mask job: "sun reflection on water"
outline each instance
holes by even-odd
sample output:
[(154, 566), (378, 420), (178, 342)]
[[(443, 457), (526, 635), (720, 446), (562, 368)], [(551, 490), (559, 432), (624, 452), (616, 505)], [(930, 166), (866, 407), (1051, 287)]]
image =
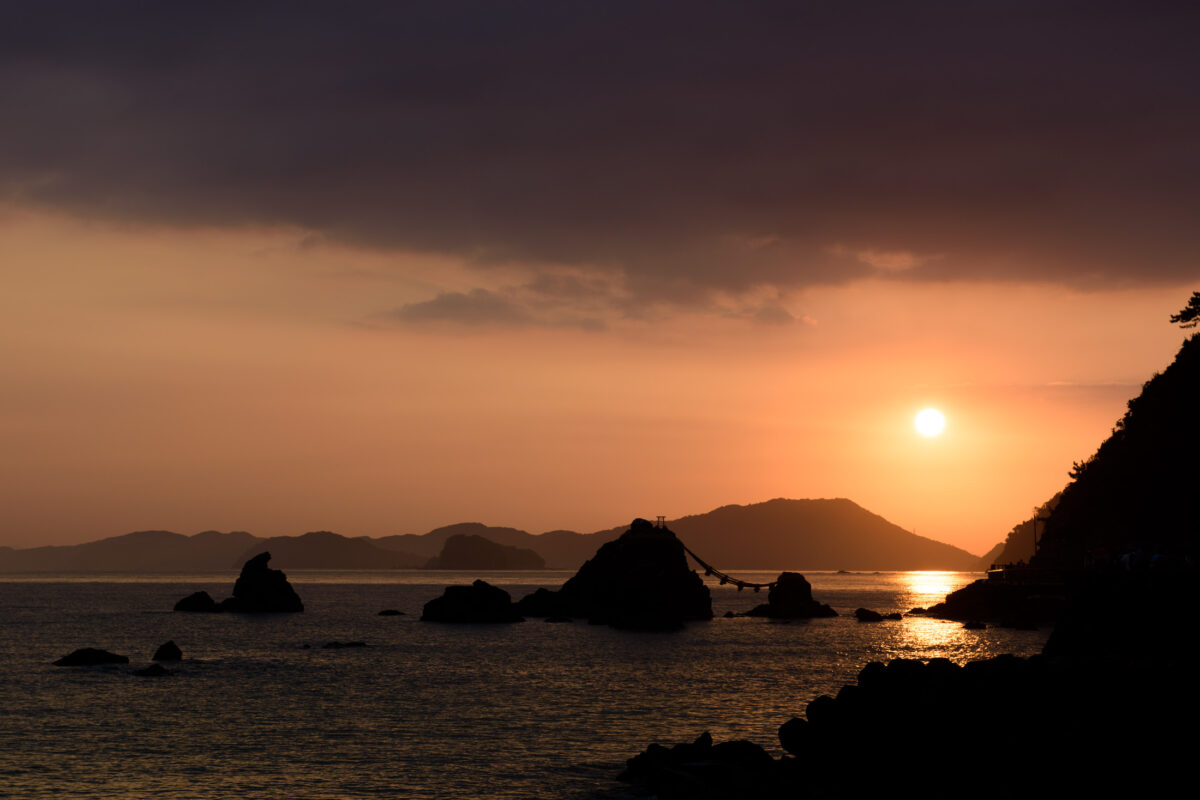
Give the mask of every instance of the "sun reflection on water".
[(905, 584), (911, 603), (910, 607), (927, 607), (942, 601), (950, 593), (962, 585), (961, 573), (941, 571), (914, 571), (899, 574)]

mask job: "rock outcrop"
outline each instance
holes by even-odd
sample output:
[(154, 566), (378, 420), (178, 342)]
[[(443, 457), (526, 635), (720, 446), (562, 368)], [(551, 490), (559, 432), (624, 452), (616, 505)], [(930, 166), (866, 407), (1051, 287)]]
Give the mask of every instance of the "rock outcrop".
[(282, 571), (272, 569), (267, 566), (271, 556), (269, 552), (264, 552), (246, 561), (235, 584), (232, 598), (221, 603), (225, 610), (247, 613), (275, 613), (302, 612), (305, 607)]
[(647, 788), (660, 798), (694, 800), (775, 797), (782, 787), (780, 764), (760, 746), (744, 739), (714, 744), (711, 735), (705, 731), (693, 743), (683, 743), (668, 747), (652, 743), (645, 751), (626, 761), (626, 769), (619, 775), (620, 780)]
[(768, 603), (758, 605), (746, 614), (747, 616), (764, 617), (779, 619), (801, 619), (837, 616), (837, 612), (829, 606), (813, 599), (811, 586), (802, 574), (791, 572), (782, 572), (768, 592)]
[(181, 650), (172, 639), (171, 640), (159, 646), (151, 659), (156, 662), (163, 661), (179, 661), (183, 658)]
[(635, 519), (628, 530), (617, 539), (604, 544), (557, 592), (541, 588), (518, 603), (519, 611), (530, 616), (584, 617), (594, 624), (606, 624), (617, 628), (647, 630), (669, 630), (681, 628), (686, 621), (711, 620), (713, 615), (709, 591), (699, 576), (689, 568), (682, 544), (667, 527), (656, 527), (645, 519)]
[(520, 622), (524, 621), (511, 599), (509, 593), (482, 580), (477, 580), (468, 586), (447, 586), (442, 596), (426, 603), (420, 621), (451, 623), (484, 624)]
[(176, 603), (173, 609), (173, 611), (199, 613), (214, 613), (222, 610), (219, 604), (205, 591), (198, 591), (182, 599)]
[(91, 666), (107, 664), (128, 664), (130, 660), (126, 656), (115, 654), (105, 650), (90, 647), (78, 649), (69, 654), (64, 656), (53, 662), (57, 666)]
[(197, 592), (177, 602), (174, 611), (197, 612), (277, 613), (302, 612), (305, 607), (283, 572), (267, 567), (271, 557), (270, 552), (263, 552), (251, 558), (244, 564), (233, 590), (233, 596), (217, 604), (205, 591)]

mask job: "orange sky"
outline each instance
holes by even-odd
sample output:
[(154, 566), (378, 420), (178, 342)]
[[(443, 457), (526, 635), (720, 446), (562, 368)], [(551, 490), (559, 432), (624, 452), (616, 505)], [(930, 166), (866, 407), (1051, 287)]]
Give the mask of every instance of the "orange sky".
[[(16, 546), (82, 541), (139, 529), (244, 529), (265, 536), (329, 529), (348, 535), (378, 536), (470, 520), (524, 528), (594, 530), (661, 513), (670, 517), (777, 497), (846, 497), (904, 527), (981, 554), (1029, 510), (1064, 485), (1071, 462), (1091, 454), (1146, 378), (1169, 363), (1183, 335), (1165, 319), (1187, 299), (1187, 286), (1086, 293), (1028, 283), (910, 283), (884, 278), (784, 293), (778, 301), (797, 321), (778, 326), (736, 316), (735, 303), (706, 310), (654, 309), (635, 320), (610, 314), (602, 330), (526, 325), (399, 324), (377, 318), (379, 310), (425, 299), (431, 291), (479, 285), (479, 276), (452, 260), (312, 243), (296, 230), (182, 229), (96, 223), (10, 207), (0, 217), (0, 359), (6, 379), (0, 399), (4, 522), (0, 542)], [(944, 410), (949, 428), (935, 440), (916, 435), (911, 417), (925, 405)], [(498, 293), (520, 279), (512, 270), (485, 276)]]
[[(1166, 320), (1200, 284), (1200, 50), (1195, 45), (1200, 12), (1190, 4), (959, 3), (658, 0), (653, 3), (364, 2), (354, 3), (112, 3), (0, 4), (0, 545), (76, 542), (142, 529), (244, 529), (263, 536), (323, 529), (372, 537), (470, 520), (529, 529), (600, 529), (659, 514), (671, 517), (778, 497), (846, 497), (906, 528), (981, 553), (1065, 483), (1072, 462), (1092, 454), (1146, 378), (1169, 363), (1184, 336)], [(949, 426), (939, 439), (918, 438), (911, 419), (925, 405), (943, 409)]]

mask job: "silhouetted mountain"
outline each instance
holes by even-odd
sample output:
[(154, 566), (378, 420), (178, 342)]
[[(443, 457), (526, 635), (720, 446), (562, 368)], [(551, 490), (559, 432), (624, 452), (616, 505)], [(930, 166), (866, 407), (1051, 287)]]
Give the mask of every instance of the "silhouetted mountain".
[[(604, 544), (621, 536), (624, 526), (587, 534), (561, 530), (536, 535), (514, 528), (486, 526), (480, 523), (462, 523), (439, 528), (423, 535), (396, 535), (373, 539), (365, 537), (350, 538), (328, 532), (261, 539), (246, 533), (223, 534), (210, 531), (190, 537), (163, 531), (137, 533), (80, 545), (36, 548), (28, 550), (0, 550), (0, 571), (170, 571), (187, 572), (228, 570), (268, 548), (284, 569), (391, 569), (424, 567), (455, 536), (479, 536), (498, 545), (534, 551), (550, 569), (577, 569)], [(978, 558), (958, 548), (915, 535), (845, 499), (795, 500), (778, 499), (744, 506), (731, 505), (669, 522), (680, 539), (700, 556), (721, 569), (834, 570), (979, 569)]]
[(986, 569), (995, 564), (1016, 564), (1022, 562), (1028, 563), (1033, 556), (1035, 531), (1039, 539), (1044, 531), (1046, 520), (1061, 498), (1062, 493), (1058, 492), (1048, 501), (1037, 508), (1035, 514), (1037, 520), (1032, 516), (1014, 526), (1007, 535), (1005, 541), (1000, 543), (981, 559), (980, 569)]
[(1048, 518), (1035, 560), (1041, 565), (1073, 567), (1106, 561), (1127, 553), (1149, 560), (1154, 553), (1180, 562), (1187, 556), (1195, 557), (1200, 546), (1200, 412), (1200, 337), (1194, 336), (1185, 341), (1172, 364), (1144, 384), (1141, 394), (1128, 402), (1128, 410), (1094, 455), (1072, 469), (1073, 480), (1063, 491), (1059, 503)]
[(258, 540), (247, 532), (224, 533), (208, 531), (190, 536), (164, 531), (141, 531), (78, 545), (41, 547), (0, 553), (0, 571), (25, 572), (136, 572), (147, 571), (170, 572), (189, 572), (223, 570), (238, 562), (238, 556)]
[(488, 526), (477, 522), (464, 522), (435, 529), (425, 534), (392, 535), (371, 540), (376, 545), (389, 549), (401, 550), (430, 558), (438, 556), (448, 539), (457, 535), (481, 536), (494, 543), (533, 550), (544, 559), (547, 569), (576, 569), (604, 543), (618, 537), (625, 528), (618, 528), (593, 534), (583, 534), (571, 531), (557, 530), (537, 535), (516, 528)]
[(743, 506), (727, 505), (702, 515), (685, 517), (668, 523), (683, 543), (706, 561), (722, 569), (859, 570), (977, 570), (978, 557), (961, 549), (913, 534), (846, 499), (775, 500)]
[(432, 559), (425, 565), (425, 569), (468, 570), (528, 570), (545, 568), (545, 561), (539, 554), (530, 549), (499, 544), (477, 535), (457, 534), (447, 539), (440, 554)]
[(233, 561), (240, 563), (269, 550), (275, 564), (282, 569), (321, 569), (344, 570), (367, 569), (402, 569), (419, 567), (425, 563), (425, 559), (416, 555), (382, 547), (365, 538), (349, 538), (327, 531), (318, 531), (292, 537), (275, 537), (257, 542)]

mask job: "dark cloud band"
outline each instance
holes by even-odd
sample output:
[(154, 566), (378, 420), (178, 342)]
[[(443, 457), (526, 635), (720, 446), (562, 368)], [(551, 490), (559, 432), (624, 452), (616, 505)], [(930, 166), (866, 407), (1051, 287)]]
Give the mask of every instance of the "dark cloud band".
[(487, 263), (521, 261), (610, 270), (635, 293), (687, 297), (710, 291), (841, 282), (878, 272), (910, 279), (1033, 279), (1099, 286), (1186, 280), (1200, 275), (1200, 103), (1200, 58), (1194, 45), (1200, 13), (1184, 3), (563, 3), (439, 2), (421, 3), (96, 3), (12, 4), (0, 11), (0, 189), (8, 199), (98, 216), (186, 224), (290, 224), (361, 245), (456, 254)]

